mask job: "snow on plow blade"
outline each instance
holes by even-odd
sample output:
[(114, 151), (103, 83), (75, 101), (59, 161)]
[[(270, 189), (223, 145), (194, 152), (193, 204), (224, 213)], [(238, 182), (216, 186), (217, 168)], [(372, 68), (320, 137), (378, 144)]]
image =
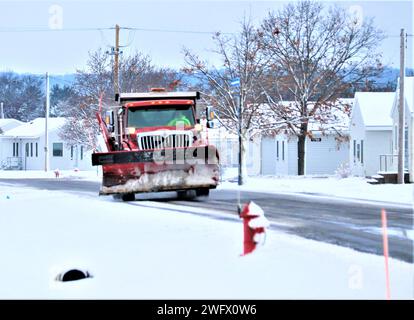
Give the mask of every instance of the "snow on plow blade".
[(219, 160), (217, 151), (214, 146), (205, 146), (201, 147), (195, 147), (171, 149), (166, 149), (146, 151), (119, 151), (104, 153), (96, 153), (92, 155), (92, 165), (102, 165), (103, 169), (103, 181), (100, 194), (132, 193), (166, 191), (203, 188), (215, 188), (219, 180)]

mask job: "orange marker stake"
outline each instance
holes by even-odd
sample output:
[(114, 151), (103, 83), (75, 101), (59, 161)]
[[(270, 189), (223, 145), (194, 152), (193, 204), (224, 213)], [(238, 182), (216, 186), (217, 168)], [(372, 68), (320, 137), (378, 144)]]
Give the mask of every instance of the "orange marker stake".
[(381, 212), (382, 225), (383, 237), (383, 247), (385, 262), (386, 283), (386, 296), (387, 300), (391, 300), (390, 293), (390, 281), (389, 276), (388, 251), (388, 245), (387, 224), (387, 220), (386, 213), (385, 209), (382, 209)]

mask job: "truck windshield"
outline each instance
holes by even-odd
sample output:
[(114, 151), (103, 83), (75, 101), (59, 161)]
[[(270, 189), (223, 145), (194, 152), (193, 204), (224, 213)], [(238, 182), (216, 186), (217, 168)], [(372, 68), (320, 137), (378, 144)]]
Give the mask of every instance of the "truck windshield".
[(186, 126), (194, 126), (194, 120), (193, 107), (190, 105), (170, 105), (166, 106), (164, 105), (162, 106), (141, 107), (131, 108), (128, 109), (128, 127), (142, 128), (146, 127), (167, 126), (175, 126), (179, 123), (182, 123)]

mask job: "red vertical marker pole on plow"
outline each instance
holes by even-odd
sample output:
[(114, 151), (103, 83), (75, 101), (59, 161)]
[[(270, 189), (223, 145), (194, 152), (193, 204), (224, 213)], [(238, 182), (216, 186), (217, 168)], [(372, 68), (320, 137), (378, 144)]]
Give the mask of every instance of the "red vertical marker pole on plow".
[(385, 262), (385, 266), (386, 286), (386, 296), (387, 300), (391, 300), (390, 293), (390, 286), (389, 271), (388, 254), (389, 256), (388, 249), (388, 245), (387, 224), (387, 218), (385, 209), (382, 209), (381, 212), (382, 227), (383, 239), (383, 247)]

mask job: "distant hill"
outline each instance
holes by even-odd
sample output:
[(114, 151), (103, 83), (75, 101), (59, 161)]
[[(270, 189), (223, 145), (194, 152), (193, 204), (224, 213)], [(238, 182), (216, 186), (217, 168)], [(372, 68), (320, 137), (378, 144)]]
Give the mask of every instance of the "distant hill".
[(50, 87), (51, 87), (56, 84), (62, 87), (66, 85), (66, 86), (70, 86), (74, 83), (75, 79), (75, 74), (66, 74), (62, 75), (50, 75)]
[(374, 77), (373, 80), (374, 80), (376, 85), (380, 85), (381, 86), (385, 85), (389, 83), (397, 83), (397, 79), (399, 76), (399, 69), (393, 68), (385, 67), (383, 73), (378, 77)]
[[(396, 86), (397, 82), (397, 78), (399, 77), (399, 69), (389, 67), (385, 67), (383, 72), (380, 76), (369, 78), (374, 82), (374, 86), (379, 88), (391, 84)], [(60, 87), (72, 85), (75, 81), (75, 74), (64, 74), (62, 75), (50, 75), (50, 87), (56, 84), (60, 86)], [(195, 77), (185, 74), (182, 81), (190, 85), (195, 85), (197, 81)], [(406, 76), (414, 76), (414, 69), (406, 69)], [(19, 75), (35, 75), (31, 74), (25, 73)], [(41, 75), (37, 74), (34, 76), (45, 76)]]

